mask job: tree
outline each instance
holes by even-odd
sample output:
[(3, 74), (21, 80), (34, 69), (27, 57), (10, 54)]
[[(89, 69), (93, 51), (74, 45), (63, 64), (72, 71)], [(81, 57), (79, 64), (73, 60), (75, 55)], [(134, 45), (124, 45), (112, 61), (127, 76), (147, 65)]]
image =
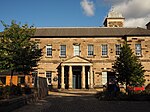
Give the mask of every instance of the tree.
[(25, 24), (21, 26), (21, 23), (17, 24), (14, 20), (13, 22), (12, 20), (11, 25), (7, 25), (3, 22), (1, 22), (3, 25), (5, 27), (0, 39), (0, 71), (10, 71), (11, 77), (10, 85), (11, 83), (12, 85), (12, 77), (14, 73), (14, 72), (21, 73), (25, 75), (30, 74), (38, 65), (38, 61), (39, 61), (41, 56), (42, 56), (42, 50), (36, 47), (37, 43), (33, 41), (31, 41), (31, 37), (34, 36), (35, 28), (32, 26), (29, 27), (27, 24)]
[(118, 56), (114, 64), (113, 68), (116, 73), (116, 77), (117, 77), (119, 82), (123, 84), (126, 84), (126, 88), (129, 84), (129, 86), (142, 86), (144, 83), (145, 82), (144, 77), (144, 72), (146, 72), (142, 69), (144, 68), (141, 63), (139, 59), (134, 55), (131, 49), (127, 43), (125, 43), (121, 49), (121, 51), (119, 57)]

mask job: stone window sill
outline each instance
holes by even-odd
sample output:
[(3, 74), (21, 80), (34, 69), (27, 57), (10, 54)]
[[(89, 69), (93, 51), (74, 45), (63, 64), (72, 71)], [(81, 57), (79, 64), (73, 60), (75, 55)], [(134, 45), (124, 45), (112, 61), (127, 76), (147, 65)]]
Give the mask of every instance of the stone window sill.
[(66, 56), (58, 56), (61, 58), (66, 58)]
[(103, 55), (105, 56), (100, 56), (103, 58), (108, 58), (108, 55)]
[(95, 56), (93, 55), (89, 55), (91, 56), (87, 56), (87, 58), (93, 58)]
[(45, 58), (52, 58), (52, 56), (45, 56)]

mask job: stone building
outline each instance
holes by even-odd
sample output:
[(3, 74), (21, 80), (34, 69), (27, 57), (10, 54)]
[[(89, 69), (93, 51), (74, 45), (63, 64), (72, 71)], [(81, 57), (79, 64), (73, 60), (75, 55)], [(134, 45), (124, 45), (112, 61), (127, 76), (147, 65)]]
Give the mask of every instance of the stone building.
[(114, 78), (114, 74), (112, 68), (114, 62), (116, 58), (120, 52), (120, 48), (124, 41), (127, 41), (130, 46), (135, 54), (140, 59), (145, 70), (146, 70), (145, 75), (146, 80), (145, 85), (147, 85), (150, 81), (150, 30), (142, 28), (127, 28), (123, 27), (124, 23), (124, 18), (121, 14), (114, 11), (110, 11), (108, 15), (104, 21), (104, 27), (61, 27), (37, 28), (35, 35), (32, 39), (38, 42), (38, 46), (43, 49), (43, 56), (39, 64), (37, 74), (41, 77), (47, 77), (48, 86), (50, 84), (53, 88), (72, 89), (79, 89), (98, 88), (102, 87), (111, 80), (115, 79)]
[(108, 14), (104, 21), (104, 27), (58, 27), (36, 28), (35, 36), (31, 39), (38, 42), (38, 47), (43, 49), (43, 55), (41, 60), (39, 63), (38, 69), (35, 73), (40, 77), (46, 77), (48, 85), (54, 88), (69, 89), (80, 89), (99, 88), (108, 83), (115, 78), (114, 75), (115, 75), (112, 69), (113, 64), (116, 58), (120, 53), (120, 48), (125, 40), (129, 44), (136, 56), (138, 56), (145, 70), (146, 70), (145, 75), (146, 83), (145, 81), (145, 86), (150, 83), (150, 30), (142, 28), (124, 28), (124, 22), (125, 18), (121, 14), (116, 12), (112, 10)]

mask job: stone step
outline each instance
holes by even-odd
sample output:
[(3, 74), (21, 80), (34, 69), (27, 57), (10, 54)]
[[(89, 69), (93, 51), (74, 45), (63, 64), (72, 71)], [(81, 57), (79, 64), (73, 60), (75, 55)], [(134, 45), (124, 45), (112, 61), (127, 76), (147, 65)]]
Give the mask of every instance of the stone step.
[(83, 94), (81, 93), (86, 94), (96, 94), (97, 92), (97, 90), (93, 89), (63, 89), (59, 90), (60, 92), (71, 93), (75, 93), (80, 94), (78, 93)]
[(49, 91), (48, 95), (49, 93), (49, 95), (60, 96), (88, 96), (95, 95), (97, 92), (97, 90), (93, 89), (58, 89), (54, 91)]

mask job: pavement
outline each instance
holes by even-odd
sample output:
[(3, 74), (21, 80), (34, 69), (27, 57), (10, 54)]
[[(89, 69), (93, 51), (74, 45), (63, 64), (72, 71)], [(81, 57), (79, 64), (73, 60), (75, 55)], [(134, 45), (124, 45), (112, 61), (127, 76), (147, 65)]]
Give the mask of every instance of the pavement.
[(12, 112), (150, 112), (150, 101), (101, 101), (95, 98), (94, 93), (87, 92), (69, 91), (70, 92), (65, 91), (63, 92), (51, 92), (50, 91), (49, 96), (42, 100), (40, 100), (37, 102), (33, 104), (29, 104), (18, 109)]

